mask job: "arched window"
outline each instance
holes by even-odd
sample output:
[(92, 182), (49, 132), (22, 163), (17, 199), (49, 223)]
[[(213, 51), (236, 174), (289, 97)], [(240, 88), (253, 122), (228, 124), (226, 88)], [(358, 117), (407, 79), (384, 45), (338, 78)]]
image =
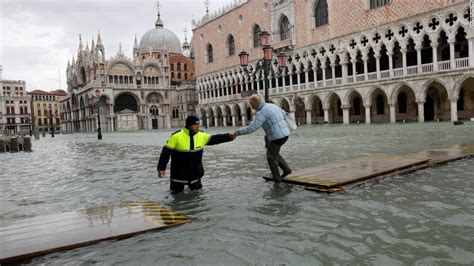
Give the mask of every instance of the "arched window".
[(177, 65), (177, 71), (181, 71), (181, 63), (178, 62)]
[(290, 27), (290, 23), (287, 17), (285, 16), (283, 16), (280, 21), (279, 25), (280, 33), (280, 40), (282, 41), (291, 38)]
[(235, 43), (233, 35), (229, 35), (227, 39), (228, 56), (232, 56), (235, 55)]
[(207, 47), (206, 52), (207, 50), (207, 63), (212, 63), (213, 61), (213, 46), (210, 44), (208, 44)]
[(259, 40), (259, 36), (261, 32), (261, 29), (259, 25), (255, 25), (253, 29), (253, 47), (256, 48), (254, 47), (259, 47), (260, 45)]
[(315, 6), (314, 11), (315, 23), (315, 27), (317, 27), (328, 24), (328, 9), (327, 0), (319, 0)]

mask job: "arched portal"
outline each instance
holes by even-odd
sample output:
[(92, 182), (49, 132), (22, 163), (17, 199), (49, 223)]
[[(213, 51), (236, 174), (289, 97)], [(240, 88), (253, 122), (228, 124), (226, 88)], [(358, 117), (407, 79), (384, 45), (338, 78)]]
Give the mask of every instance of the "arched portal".
[(458, 109), (458, 119), (461, 120), (468, 120), (472, 118), (474, 118), (474, 78), (470, 77), (463, 82), (459, 91), (457, 107)]
[(295, 107), (296, 108), (295, 113), (295, 118), (297, 125), (306, 124), (307, 121), (306, 118), (305, 104), (302, 98), (297, 97), (294, 101)]
[(376, 88), (372, 93), (370, 98), (371, 100), (371, 121), (375, 123), (385, 123), (390, 121), (390, 116), (388, 104), (388, 99), (384, 91), (379, 88)]
[(236, 125), (239, 126), (245, 126), (242, 123), (242, 113), (240, 108), (239, 105), (235, 105), (234, 109), (234, 113), (236, 117)]
[(226, 124), (223, 126), (232, 126), (232, 116), (231, 111), (229, 106), (225, 106), (224, 108), (226, 116), (225, 115), (226, 119), (225, 120)]
[(418, 117), (418, 109), (415, 95), (413, 91), (410, 87), (406, 85), (402, 85), (398, 90), (398, 94), (396, 96), (396, 100), (395, 115), (396, 121), (417, 121)]
[(348, 101), (350, 106), (350, 110), (349, 115), (350, 113), (350, 120), (348, 121), (355, 123), (365, 122), (365, 107), (364, 109), (362, 98), (360, 94), (356, 91), (352, 91), (350, 95), (349, 96)]
[(314, 96), (311, 103), (312, 109), (311, 113), (312, 117), (312, 124), (319, 123), (324, 123), (324, 112), (322, 102), (319, 97), (315, 96)]
[(116, 113), (127, 109), (131, 111), (137, 112), (139, 111), (137, 98), (131, 94), (127, 93), (122, 93), (116, 97), (114, 105), (114, 113)]
[(343, 114), (341, 106), (341, 101), (338, 95), (334, 93), (330, 96), (329, 103), (329, 123), (342, 123), (343, 121)]
[(290, 106), (287, 100), (285, 99), (283, 99), (280, 104), (280, 108), (284, 110), (285, 112), (289, 113), (290, 111)]
[(435, 121), (450, 120), (450, 103), (447, 96), (447, 92), (444, 86), (437, 82), (435, 82), (428, 86), (425, 97), (424, 110), (424, 121)]

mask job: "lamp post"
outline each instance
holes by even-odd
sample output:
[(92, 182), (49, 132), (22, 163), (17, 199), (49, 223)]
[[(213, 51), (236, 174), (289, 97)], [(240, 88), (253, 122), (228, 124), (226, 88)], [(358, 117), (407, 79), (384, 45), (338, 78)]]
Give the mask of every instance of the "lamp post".
[(26, 117), (28, 125), (29, 136), (31, 137), (32, 135), (31, 122), (31, 118), (28, 117), (27, 119)]
[[(256, 67), (253, 71), (249, 71), (248, 66), (249, 58), (249, 54), (243, 50), (239, 53), (240, 63), (244, 70), (246, 74), (254, 76), (259, 75), (263, 70), (264, 80), (264, 90), (265, 102), (270, 102), (268, 88), (269, 90), (269, 83), (267, 86), (267, 81), (269, 73), (274, 73), (272, 66), (273, 48), (269, 43), (269, 38), (270, 34), (266, 31), (262, 31), (259, 35), (259, 42), (262, 47), (264, 58), (257, 61)], [(283, 48), (277, 55), (279, 71), (280, 74), (286, 67), (287, 56), (285, 51)]]
[(54, 117), (53, 114), (52, 110), (50, 107), (49, 111), (50, 125), (51, 137), (54, 137), (54, 132), (53, 117)]
[[(101, 105), (100, 98), (100, 90), (96, 90), (95, 93), (95, 97), (94, 95), (92, 99), (90, 99), (90, 105), (94, 106), (94, 108), (96, 108), (97, 112), (98, 134), (97, 136), (99, 141), (100, 140), (102, 139), (101, 125), (100, 118), (100, 109)], [(107, 98), (107, 104), (109, 103)]]

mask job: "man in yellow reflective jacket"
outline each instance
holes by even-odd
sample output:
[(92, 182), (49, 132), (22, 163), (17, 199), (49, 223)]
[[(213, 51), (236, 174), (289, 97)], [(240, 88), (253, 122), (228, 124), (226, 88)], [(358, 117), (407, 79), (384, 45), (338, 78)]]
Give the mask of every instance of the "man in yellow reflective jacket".
[(214, 145), (231, 141), (235, 138), (230, 134), (222, 134), (210, 135), (199, 130), (200, 126), (199, 119), (195, 116), (189, 116), (186, 120), (186, 124), (184, 128), (172, 134), (165, 145), (160, 156), (157, 167), (159, 177), (164, 177), (167, 164), (171, 156), (170, 189), (176, 193), (184, 190), (186, 184), (192, 190), (202, 189), (201, 179), (204, 174), (204, 169), (202, 163), (203, 150), (205, 145)]

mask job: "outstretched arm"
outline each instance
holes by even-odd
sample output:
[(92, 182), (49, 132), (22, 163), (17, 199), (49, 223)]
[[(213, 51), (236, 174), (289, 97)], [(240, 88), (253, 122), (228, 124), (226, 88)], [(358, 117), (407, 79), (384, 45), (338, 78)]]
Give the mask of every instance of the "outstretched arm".
[(207, 144), (208, 145), (215, 145), (223, 143), (232, 141), (234, 139), (231, 134), (227, 133), (225, 134), (219, 134), (211, 135), (209, 140)]
[(258, 112), (257, 113), (255, 118), (248, 126), (239, 128), (235, 131), (236, 136), (244, 135), (252, 133), (261, 128), (265, 121), (265, 119), (262, 113)]

